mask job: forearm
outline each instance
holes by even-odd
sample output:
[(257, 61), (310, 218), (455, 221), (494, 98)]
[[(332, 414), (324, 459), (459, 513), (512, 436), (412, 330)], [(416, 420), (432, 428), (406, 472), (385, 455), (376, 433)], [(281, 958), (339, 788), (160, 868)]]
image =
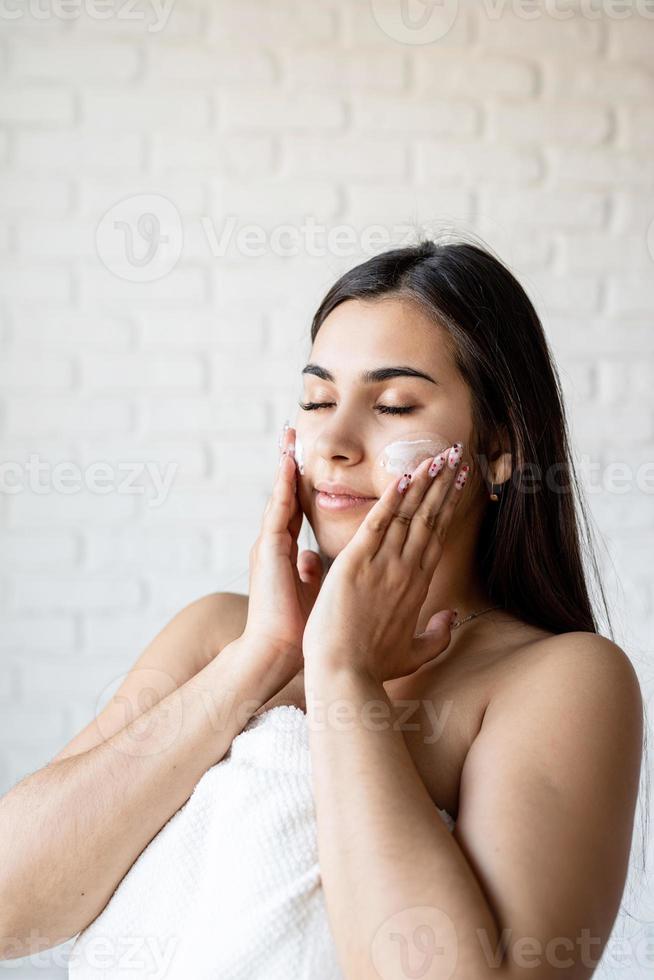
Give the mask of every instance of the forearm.
[(134, 861), (167, 821), (183, 805), (206, 770), (220, 760), (258, 706), (271, 696), (271, 675), (258, 651), (237, 641), (229, 645), (201, 671), (103, 743), (83, 753), (50, 764), (22, 780), (0, 800), (0, 959), (28, 955), (35, 944), (25, 942), (31, 929), (39, 933), (40, 949), (55, 945), (75, 935), (99, 914)]
[[(386, 964), (383, 976), (392, 977), (388, 963), (396, 962), (398, 980), (407, 976), (406, 956), (413, 962), (431, 959), (421, 976), (431, 979), (469, 980), (504, 976), (499, 965), (491, 969), (493, 953), (501, 960), (496, 922), (479, 883), (461, 848), (443, 823), (417, 771), (401, 731), (392, 725), (391, 703), (382, 685), (367, 675), (346, 668), (336, 671), (308, 666), (305, 670), (314, 798), (316, 805), (320, 865), (330, 923), (345, 976), (362, 980), (379, 976), (373, 964), (379, 954)], [(371, 712), (372, 702), (389, 707)], [(343, 705), (336, 716), (336, 701)]]

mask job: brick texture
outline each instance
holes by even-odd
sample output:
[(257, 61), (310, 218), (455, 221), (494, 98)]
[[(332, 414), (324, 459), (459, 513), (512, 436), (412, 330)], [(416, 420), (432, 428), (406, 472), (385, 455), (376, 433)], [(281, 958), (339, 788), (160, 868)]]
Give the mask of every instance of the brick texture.
[[(213, 590), (247, 591), (248, 550), (256, 535), (276, 460), (278, 430), (295, 412), (298, 369), (307, 357), (309, 318), (339, 273), (367, 257), (364, 238), (372, 225), (403, 239), (407, 226), (448, 227), (478, 236), (498, 252), (522, 281), (543, 319), (564, 385), (577, 459), (597, 528), (605, 544), (603, 563), (620, 642), (633, 658), (652, 704), (654, 473), (654, 19), (636, 11), (612, 16), (613, 4), (549, 5), (573, 13), (569, 18), (515, 3), (460, 3), (451, 26), (432, 39), (402, 25), (393, 0), (277, 0), (178, 0), (174, 5), (116, 4), (111, 16), (91, 17), (92, 5), (65, 5), (70, 15), (32, 16), (29, 4), (12, 4), (0, 38), (0, 432), (3, 460), (14, 464), (4, 481), (24, 484), (0, 493), (0, 718), (0, 792), (43, 764), (90, 718), (106, 685), (133, 662), (150, 638), (187, 602)], [(176, 472), (160, 504), (147, 461), (161, 479), (170, 465)], [(350, 250), (330, 246), (328, 232), (340, 225), (350, 230)], [(623, 465), (632, 475), (626, 490), (610, 486), (612, 467)], [(31, 454), (41, 460), (40, 485), (27, 467)], [(144, 219), (139, 235), (130, 217), (136, 211)], [(306, 225), (319, 229), (309, 249)]]

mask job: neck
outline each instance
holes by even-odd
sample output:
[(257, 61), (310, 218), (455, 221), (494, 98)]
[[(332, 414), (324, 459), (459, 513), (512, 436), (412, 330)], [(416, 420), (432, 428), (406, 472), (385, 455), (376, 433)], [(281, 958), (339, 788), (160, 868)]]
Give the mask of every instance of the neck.
[[(459, 620), (463, 619), (472, 612), (477, 612), (494, 605), (485, 587), (476, 574), (471, 544), (466, 548), (465, 543), (457, 542), (456, 547), (451, 546), (445, 549), (430, 584), (428, 592), (418, 617), (416, 632), (424, 632), (431, 616), (443, 609), (449, 608), (457, 611)], [(454, 631), (452, 638), (453, 644), (458, 631)]]

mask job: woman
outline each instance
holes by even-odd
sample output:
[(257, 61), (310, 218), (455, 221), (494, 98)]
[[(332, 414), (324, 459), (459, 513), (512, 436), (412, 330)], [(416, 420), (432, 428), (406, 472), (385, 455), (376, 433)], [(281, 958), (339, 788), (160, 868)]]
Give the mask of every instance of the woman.
[[(497, 259), (476, 245), (423, 243), (377, 255), (340, 277), (316, 311), (297, 422), (284, 431), (279, 469), (250, 560), (250, 597), (221, 594), (217, 617), (199, 605), (174, 627), (175, 639), (202, 651), (182, 664), (173, 638), (147, 650), (117, 696), (136, 706), (136, 717), (120, 724), (116, 700), (47, 767), (20, 783), (1, 801), (0, 828), (19, 838), (1, 890), (19, 911), (5, 918), (3, 935), (24, 936), (35, 921), (52, 945), (82, 930), (72, 954), (71, 977), (119, 976), (125, 936), (132, 941), (135, 975), (210, 977), (487, 978), (591, 977), (613, 926), (626, 880), (641, 762), (644, 708), (636, 675), (626, 653), (598, 631), (585, 577), (561, 390), (540, 322), (524, 290)], [(38, 853), (29, 855), (30, 803), (41, 802)], [(304, 514), (320, 549), (297, 551)], [(110, 946), (101, 967), (90, 961), (90, 941), (105, 938)], [(75, 869), (67, 848), (83, 848)], [(147, 683), (151, 702), (138, 701)]]

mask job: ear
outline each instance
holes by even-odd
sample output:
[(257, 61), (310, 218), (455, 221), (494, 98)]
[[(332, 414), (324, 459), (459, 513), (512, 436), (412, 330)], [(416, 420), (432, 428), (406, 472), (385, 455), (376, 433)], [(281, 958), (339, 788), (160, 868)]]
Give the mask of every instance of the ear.
[(491, 479), (494, 484), (504, 484), (510, 479), (513, 468), (513, 460), (512, 453), (508, 451), (500, 454), (494, 462), (491, 473)]
[(491, 441), (488, 454), (485, 458), (484, 477), (489, 483), (502, 484), (509, 480), (513, 471), (513, 455), (510, 449), (510, 443), (507, 430), (505, 425), (501, 425), (498, 431)]

